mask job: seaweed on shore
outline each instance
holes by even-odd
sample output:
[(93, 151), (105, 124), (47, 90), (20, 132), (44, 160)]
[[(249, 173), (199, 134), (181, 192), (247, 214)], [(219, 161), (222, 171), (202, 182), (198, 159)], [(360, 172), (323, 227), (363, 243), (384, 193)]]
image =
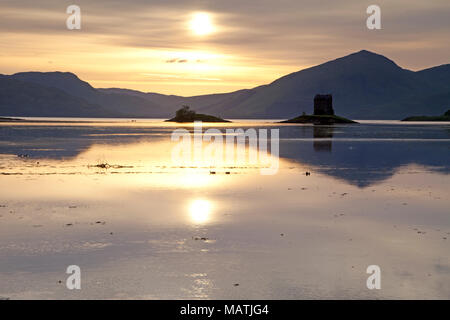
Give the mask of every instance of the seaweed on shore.
[(133, 166), (117, 165), (112, 165), (105, 162), (106, 163), (99, 163), (95, 165), (88, 165), (88, 168), (97, 167), (95, 168), (108, 169), (112, 168), (114, 169), (129, 168), (133, 168)]

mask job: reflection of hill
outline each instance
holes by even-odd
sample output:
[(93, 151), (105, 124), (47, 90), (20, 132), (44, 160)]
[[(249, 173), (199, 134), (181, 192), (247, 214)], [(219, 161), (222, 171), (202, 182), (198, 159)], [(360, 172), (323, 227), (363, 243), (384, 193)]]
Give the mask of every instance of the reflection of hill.
[[(357, 126), (280, 126), (280, 157), (296, 161), (312, 167), (314, 171), (339, 178), (359, 187), (366, 187), (391, 177), (397, 168), (410, 164), (418, 164), (443, 173), (448, 173), (450, 169), (449, 159), (450, 155), (450, 131), (446, 125), (368, 125), (362, 124)], [(28, 154), (32, 158), (66, 159), (75, 157), (94, 144), (105, 144), (109, 145), (128, 144), (143, 141), (159, 141), (169, 138), (173, 128), (127, 126), (68, 126), (7, 125), (0, 127), (0, 154)]]
[(94, 144), (102, 143), (112, 145), (133, 143), (150, 139), (159, 140), (163, 138), (163, 134), (167, 133), (169, 129), (150, 127), (123, 127), (65, 126), (0, 126), (0, 154), (26, 154), (33, 158), (62, 159), (69, 159), (74, 158)]
[[(392, 176), (397, 168), (413, 163), (429, 167), (433, 170), (445, 173), (450, 172), (450, 165), (448, 161), (450, 157), (449, 140), (450, 136), (447, 129), (443, 126), (413, 126), (385, 125), (381, 126), (369, 125), (361, 125), (357, 127), (345, 126), (333, 128), (327, 127), (321, 127), (283, 128), (280, 137), (286, 136), (285, 130), (296, 130), (304, 136), (300, 139), (293, 138), (280, 141), (280, 157), (291, 159), (312, 166), (319, 172), (342, 179), (360, 187), (365, 187), (386, 179)], [(328, 135), (330, 140), (323, 140)], [(287, 136), (292, 136), (292, 133), (287, 133)], [(329, 152), (320, 152), (325, 150)]]

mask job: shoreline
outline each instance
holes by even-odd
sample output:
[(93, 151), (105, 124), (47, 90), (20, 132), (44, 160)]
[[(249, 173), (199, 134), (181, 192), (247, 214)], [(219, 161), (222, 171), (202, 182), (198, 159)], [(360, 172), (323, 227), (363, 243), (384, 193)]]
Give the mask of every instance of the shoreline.
[[(19, 123), (17, 124), (36, 123), (50, 123), (54, 124), (61, 123), (69, 123), (73, 124), (78, 123), (125, 123), (136, 124), (151, 123), (158, 124), (156, 123), (178, 124), (175, 122), (169, 121), (165, 118), (89, 118), (67, 117), (31, 117), (19, 118), (6, 116), (2, 117), (0, 115), (0, 123), (8, 124)], [(410, 120), (405, 122), (401, 119), (356, 119), (355, 122), (361, 124), (376, 124), (399, 125), (450, 125), (450, 120), (444, 121), (431, 121), (427, 120), (417, 121)], [(242, 123), (246, 124), (283, 125), (315, 125), (312, 123), (302, 123), (288, 122), (284, 119), (257, 119), (253, 118), (241, 119), (233, 119), (228, 119), (229, 120), (228, 124), (233, 124)], [(344, 124), (346, 123), (335, 123), (334, 125)], [(325, 125), (332, 125), (334, 124), (322, 124)]]

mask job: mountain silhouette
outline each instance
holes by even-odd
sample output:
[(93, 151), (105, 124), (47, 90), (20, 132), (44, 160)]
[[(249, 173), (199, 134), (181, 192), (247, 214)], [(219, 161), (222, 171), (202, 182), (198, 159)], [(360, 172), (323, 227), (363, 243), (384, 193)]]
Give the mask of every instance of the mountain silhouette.
[[(401, 119), (408, 116), (441, 114), (450, 108), (450, 68), (449, 64), (418, 71), (403, 69), (390, 59), (378, 54), (364, 50), (309, 68), (289, 74), (267, 85), (228, 93), (184, 97), (117, 88), (97, 89), (71, 73), (53, 72), (46, 73), (36, 72), (25, 72), (7, 76), (0, 76), (0, 116), (50, 116), (137, 117), (171, 117), (181, 105), (189, 105), (196, 111), (226, 118), (291, 118), (304, 112), (312, 114), (314, 95), (318, 93), (333, 93), (334, 108), (339, 115), (355, 119)], [(24, 90), (28, 83), (31, 88)]]
[(112, 117), (118, 115), (99, 105), (90, 103), (86, 100), (77, 96), (71, 95), (64, 91), (54, 87), (50, 87), (36, 83), (17, 80), (12, 77), (4, 76), (0, 76), (0, 113), (5, 115), (18, 116), (64, 117)]
[[(9, 76), (9, 78), (40, 85), (49, 88), (55, 88), (84, 101), (90, 104), (98, 106), (105, 110), (106, 115), (99, 113), (96, 117), (106, 117), (110, 116), (121, 117), (144, 117), (165, 116), (164, 111), (158, 106), (149, 101), (140, 98), (136, 96), (118, 94), (111, 92), (104, 93), (94, 88), (87, 82), (80, 80), (75, 74), (67, 72), (23, 72)], [(10, 114), (19, 116), (24, 114)], [(69, 116), (79, 116), (72, 114)]]

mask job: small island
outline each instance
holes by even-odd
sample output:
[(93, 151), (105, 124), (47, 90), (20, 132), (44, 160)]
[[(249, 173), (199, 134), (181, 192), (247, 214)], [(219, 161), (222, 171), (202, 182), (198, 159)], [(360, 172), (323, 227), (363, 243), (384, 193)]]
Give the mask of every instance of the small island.
[(176, 116), (171, 119), (165, 121), (168, 122), (175, 122), (184, 123), (197, 121), (208, 122), (230, 122), (232, 121), (225, 120), (214, 116), (203, 114), (196, 113), (194, 110), (190, 110), (190, 106), (183, 106), (182, 108), (177, 111), (176, 112)]
[(317, 94), (314, 98), (314, 115), (307, 115), (304, 113), (300, 116), (287, 120), (280, 122), (283, 123), (309, 123), (317, 125), (328, 125), (332, 124), (345, 123), (349, 124), (358, 122), (335, 115), (332, 105), (332, 95), (328, 94), (324, 95)]
[(444, 115), (438, 116), (414, 116), (408, 117), (402, 120), (403, 121), (450, 121), (450, 109), (443, 114)]

